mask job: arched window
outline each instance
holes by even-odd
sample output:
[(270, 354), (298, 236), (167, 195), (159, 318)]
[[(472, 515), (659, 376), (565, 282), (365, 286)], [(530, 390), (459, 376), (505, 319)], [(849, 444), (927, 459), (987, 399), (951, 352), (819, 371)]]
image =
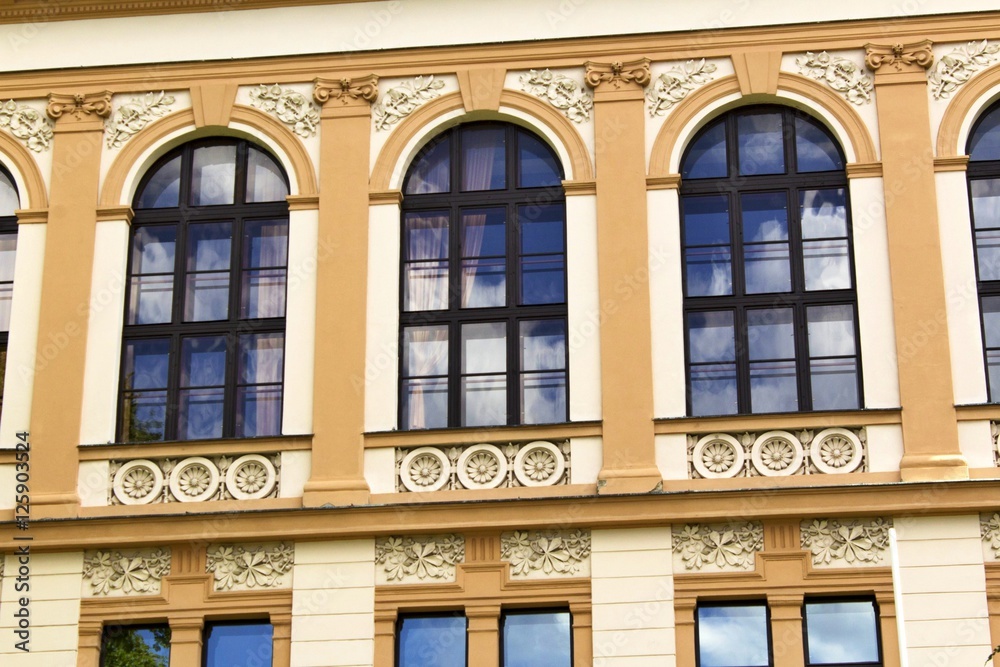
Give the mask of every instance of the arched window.
[[(17, 242), (17, 219), (14, 213), (20, 206), (17, 188), (9, 172), (0, 167), (0, 401), (2, 401), (7, 354), (8, 336), (10, 325), (11, 306), (13, 293), (14, 270)], [(0, 402), (0, 411), (2, 411), (2, 402)]]
[(402, 429), (566, 422), (568, 377), (567, 338), (565, 208), (561, 166), (554, 152), (542, 140), (517, 126), (494, 123), (468, 123), (439, 135), (419, 153), (405, 177), (402, 222), (400, 333), (400, 425)]
[(860, 359), (850, 217), (843, 155), (830, 133), (816, 120), (788, 108), (759, 106), (735, 110), (710, 123), (697, 134), (682, 159), (681, 201), (688, 410), (690, 416), (860, 408), (862, 404)]
[(132, 442), (277, 435), (281, 432), (281, 421), (288, 233), (287, 176), (275, 160), (262, 150), (244, 141), (215, 139), (185, 145), (164, 156), (143, 179), (135, 197), (129, 260), (119, 410), (119, 440)]
[(994, 402), (1000, 401), (1000, 104), (995, 104), (973, 126), (968, 145), (970, 160), (968, 167), (968, 182), (976, 262), (976, 270), (989, 394), (989, 401)]

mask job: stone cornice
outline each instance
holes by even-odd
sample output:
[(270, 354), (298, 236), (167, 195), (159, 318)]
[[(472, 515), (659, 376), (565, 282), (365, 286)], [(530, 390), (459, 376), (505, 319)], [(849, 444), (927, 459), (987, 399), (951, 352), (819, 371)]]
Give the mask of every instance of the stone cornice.
[[(179, 13), (272, 8), (286, 6), (290, 4), (285, 0), (243, 0), (222, 5), (216, 0), (119, 0), (115, 1), (87, 0), (63, 0), (55, 4), (49, 0), (23, 0), (14, 6), (0, 9), (0, 23), (37, 22), (60, 20), (70, 20), (170, 14)], [(341, 4), (357, 0), (297, 0), (296, 5)]]

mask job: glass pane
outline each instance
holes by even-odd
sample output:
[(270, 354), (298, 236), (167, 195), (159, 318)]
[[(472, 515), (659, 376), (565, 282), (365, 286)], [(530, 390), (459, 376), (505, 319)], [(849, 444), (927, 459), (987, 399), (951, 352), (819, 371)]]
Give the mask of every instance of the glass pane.
[(802, 234), (803, 239), (839, 238), (847, 236), (846, 209), (846, 190), (842, 188), (816, 190), (805, 190), (800, 193), (800, 214)]
[(983, 297), (981, 303), (981, 309), (983, 321), (985, 344), (986, 348), (1000, 348), (1000, 297)]
[(833, 139), (824, 128), (814, 121), (796, 117), (795, 121), (797, 168), (798, 172), (811, 172), (839, 170), (843, 169), (843, 163)]
[(521, 321), (520, 329), (521, 371), (551, 370), (562, 369), (566, 368), (566, 325), (564, 320), (542, 320), (538, 321)]
[(405, 266), (404, 281), (404, 311), (442, 310), (448, 308), (448, 264), (445, 260), (440, 262), (424, 262), (410, 263)]
[(1000, 106), (996, 106), (989, 110), (974, 130), (969, 141), (969, 153), (971, 161), (994, 160), (1000, 159)]
[(415, 194), (442, 193), (450, 191), (450, 137), (446, 135), (436, 140), (425, 148), (411, 165), (409, 169), (406, 183), (405, 194)]
[(243, 272), (241, 315), (241, 319), (250, 319), (283, 317), (285, 313), (285, 285), (286, 273), (285, 268)]
[(567, 420), (566, 403), (566, 372), (544, 372), (540, 373), (521, 374), (521, 397), (522, 423), (527, 424), (554, 423), (563, 422)]
[(838, 305), (834, 306), (810, 307), (807, 310), (809, 351), (810, 357), (849, 356), (855, 356), (855, 342), (854, 309), (849, 305)]
[(686, 282), (686, 295), (691, 297), (728, 295), (732, 293), (732, 276), (731, 253), (729, 247), (703, 247), (685, 250)]
[(279, 165), (268, 155), (259, 149), (250, 147), (248, 151), (248, 159), (246, 193), (246, 201), (251, 203), (284, 201), (288, 194), (288, 187), (283, 173)]
[(727, 245), (731, 243), (729, 220), (729, 198), (725, 196), (689, 196), (682, 199), (684, 227), (684, 246), (713, 245)]
[(821, 290), (850, 289), (851, 282), (848, 244), (846, 240), (828, 240), (826, 241), (808, 241), (803, 243), (803, 263), (806, 289), (810, 291)]
[(518, 170), (519, 186), (523, 188), (561, 186), (562, 176), (560, 164), (550, 147), (537, 138), (525, 132), (518, 131)]
[(749, 358), (754, 361), (759, 360), (791, 359), (795, 357), (794, 325), (792, 308), (782, 309), (752, 310), (747, 311), (747, 326), (748, 330)]
[(122, 410), (122, 433), (125, 440), (129, 442), (146, 442), (163, 440), (165, 435), (167, 391), (159, 391), (137, 392), (124, 395)]
[(810, 365), (813, 410), (829, 410), (854, 409), (859, 408), (857, 368), (856, 359), (852, 358), (844, 359), (812, 359)]
[(0, 282), (8, 282), (14, 280), (14, 274), (17, 240), (17, 233), (10, 233), (0, 234)]
[(765, 193), (745, 194), (741, 195), (742, 222), (743, 228), (743, 239), (745, 243), (788, 241), (788, 204), (786, 195), (783, 191), (777, 193)]
[(137, 208), (160, 208), (177, 207), (179, 203), (181, 156), (179, 155), (162, 166), (147, 182), (137, 203)]
[(169, 364), (170, 339), (153, 339), (151, 340), (133, 340), (125, 342), (124, 371), (124, 389), (166, 389)]
[(239, 383), (244, 384), (281, 383), (283, 375), (283, 365), (284, 333), (267, 333), (265, 334), (249, 334), (240, 336), (239, 342), (240, 348), (239, 365)]
[(449, 254), (449, 212), (435, 211), (433, 212), (414, 212), (406, 213), (404, 219), (406, 260), (447, 259)]
[(688, 314), (689, 356), (691, 363), (718, 362), (735, 361), (735, 346), (734, 317), (732, 311), (721, 311), (717, 312), (697, 312)]
[(969, 182), (971, 194), (974, 224), (977, 229), (995, 228), (1000, 227), (1000, 179), (976, 179)]
[(751, 294), (782, 292), (791, 291), (791, 284), (788, 243), (771, 243), (766, 244), (749, 245), (744, 247), (745, 267), (746, 293)]
[(786, 194), (782, 193), (770, 193), (745, 194), (741, 196), (742, 220), (743, 228), (746, 293), (788, 292), (791, 288), (791, 281), (788, 242), (788, 207)]
[(543, 612), (539, 613), (512, 613), (503, 615), (502, 632), (502, 667), (571, 667), (572, 645), (570, 619), (570, 612)]
[(184, 389), (179, 392), (178, 421), (178, 438), (183, 440), (196, 439), (218, 438), (222, 436), (223, 430), (224, 400), (224, 388), (212, 388), (210, 389)]
[(267, 666), (272, 664), (272, 638), (273, 630), (271, 624), (266, 622), (255, 623), (207, 623), (205, 629), (204, 667), (249, 667), (258, 665)]
[(13, 289), (13, 284), (9, 283), (0, 283), (0, 332), (8, 331), (10, 326), (10, 313)]
[(173, 273), (175, 269), (176, 228), (173, 224), (168, 226), (142, 227), (136, 229), (133, 236), (132, 259), (132, 275), (159, 273)]
[(188, 387), (223, 386), (226, 382), (225, 378), (227, 349), (225, 336), (188, 337), (182, 340), (181, 353), (180, 387)]
[(975, 232), (977, 260), (979, 276), (979, 280), (984, 281), (996, 280), (1000, 279), (1000, 230), (992, 230), (988, 231), (979, 231)]
[(466, 667), (466, 619), (461, 616), (440, 616), (424, 617), (402, 617), (399, 624), (398, 639), (398, 667)]
[(280, 434), (280, 428), (282, 404), (282, 385), (263, 385), (263, 386), (238, 387), (236, 397), (238, 409), (236, 432), (236, 437), (255, 437), (275, 435)]
[(520, 263), (521, 285), (520, 304), (525, 305), (565, 303), (565, 264), (563, 255), (556, 256), (540, 256), (522, 257)]
[(288, 220), (272, 220), (260, 221), (246, 221), (244, 228), (243, 249), (243, 268), (285, 267), (287, 263), (288, 231)]
[(439, 428), (446, 427), (448, 423), (448, 391), (446, 378), (428, 378), (426, 379), (410, 379), (402, 381), (402, 416), (401, 420), (404, 429)]
[(196, 206), (234, 204), (236, 145), (197, 147), (193, 153), (193, 166), (190, 202)]
[(462, 261), (462, 295), (461, 308), (500, 307), (506, 305), (506, 261), (503, 257), (486, 259), (470, 259)]
[(462, 378), (461, 425), (466, 426), (495, 425), (507, 423), (506, 375), (481, 375)]
[(727, 173), (727, 149), (725, 135), (725, 121), (719, 121), (701, 134), (687, 150), (682, 167), (682, 178), (687, 179), (726, 177)]
[(783, 136), (783, 122), (781, 113), (758, 113), (749, 115), (741, 115), (737, 119), (739, 169), (740, 175), (780, 174), (785, 172)]
[(766, 667), (769, 663), (769, 633), (766, 607), (762, 605), (744, 606), (699, 606), (697, 610), (697, 637), (700, 667)]
[(464, 130), (461, 134), (462, 148), (462, 191), (471, 191), (503, 189), (506, 187), (505, 128), (477, 128)]
[(185, 321), (213, 321), (224, 320), (228, 318), (229, 293), (229, 281), (230, 275), (228, 271), (223, 272), (191, 274), (187, 276), (185, 300)]
[(447, 212), (421, 212), (404, 214), (404, 251), (408, 260), (445, 260), (405, 264), (404, 277), (404, 311), (439, 310), (448, 308), (448, 292), (449, 218)]
[(207, 223), (188, 226), (187, 271), (211, 271), (228, 270), (230, 266), (232, 238), (232, 223), (225, 222), (221, 223)]
[(518, 207), (518, 219), (520, 238), (520, 253), (525, 254), (552, 254), (565, 252), (565, 207), (562, 203), (552, 205), (531, 205)]
[(1000, 396), (1000, 351), (996, 350), (988, 350), (986, 354), (987, 369), (990, 397), (991, 401), (996, 402)]
[(506, 252), (506, 210), (502, 208), (492, 208), (488, 209), (474, 209), (462, 211), (461, 218), (462, 248), (461, 257), (505, 256)]
[(172, 320), (173, 274), (165, 275), (141, 276), (131, 278), (129, 292), (130, 296), (128, 324), (145, 324), (168, 323)]
[(879, 658), (877, 626), (877, 618), (873, 601), (856, 601), (852, 602), (807, 602), (805, 607), (808, 660), (813, 665), (824, 664), (868, 662), (877, 662)]
[(794, 360), (789, 361), (755, 362), (750, 364), (751, 405), (751, 411), (757, 413), (782, 412), (794, 411), (798, 409), (796, 366)]
[(692, 416), (736, 414), (738, 410), (738, 405), (736, 381), (736, 364), (705, 364), (691, 367), (690, 394)]
[(445, 324), (435, 326), (408, 327), (403, 330), (403, 372), (405, 376), (414, 377), (444, 375), (448, 374), (448, 329)]
[(105, 625), (102, 635), (101, 648), (101, 667), (168, 667), (169, 663), (171, 633), (168, 626), (133, 626)]
[(14, 215), (16, 210), (20, 208), (19, 199), (16, 186), (10, 176), (4, 172), (0, 170), (0, 216), (10, 216)]
[(505, 372), (507, 367), (506, 354), (506, 322), (491, 322), (487, 323), (466, 324), (462, 325), (462, 359), (461, 370), (462, 374)]

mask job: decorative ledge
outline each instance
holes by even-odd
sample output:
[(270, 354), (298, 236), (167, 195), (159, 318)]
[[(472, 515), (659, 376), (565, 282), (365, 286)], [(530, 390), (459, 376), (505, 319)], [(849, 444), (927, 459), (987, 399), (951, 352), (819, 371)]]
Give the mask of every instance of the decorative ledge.
[(294, 561), (294, 548), (283, 542), (277, 543), (250, 545), (244, 544), (212, 545), (208, 547), (206, 558), (206, 572), (213, 575), (215, 591), (232, 591), (251, 590), (257, 588), (291, 588), (291, 582), (281, 577), (291, 572)]
[(802, 548), (811, 552), (813, 566), (819, 568), (865, 567), (887, 565), (883, 558), (889, 545), (889, 530), (892, 526), (892, 520), (887, 518), (849, 519), (825, 519), (803, 520), (800, 525), (801, 544)]
[(160, 592), (162, 578), (170, 573), (171, 561), (171, 553), (169, 549), (158, 549), (153, 550), (121, 551), (88, 551), (84, 553), (83, 572), (84, 587), (83, 594), (87, 597), (114, 597), (136, 595), (156, 594)]
[(577, 529), (565, 531), (515, 531), (501, 533), (501, 560), (510, 563), (510, 574), (513, 579), (533, 579), (590, 576), (591, 531)]
[(266, 454), (246, 454), (234, 457), (220, 456), (209, 458), (197, 456), (180, 459), (138, 459), (108, 462), (110, 479), (109, 505), (143, 505), (153, 503), (186, 502), (200, 502), (216, 500), (254, 500), (278, 496), (280, 480), (281, 455), (273, 452)]
[(448, 583), (455, 581), (457, 564), (465, 561), (465, 539), (463, 535), (448, 534), (424, 536), (393, 536), (378, 538), (375, 544), (376, 584)]
[(481, 443), (464, 446), (428, 446), (411, 449), (397, 448), (395, 452), (397, 492), (427, 492), (443, 490), (508, 488), (515, 487), (542, 487), (569, 483), (571, 464), (570, 444), (568, 440), (554, 442), (537, 440), (528, 442), (515, 442), (495, 444)]
[(727, 524), (690, 524), (672, 527), (672, 537), (675, 571), (686, 570), (699, 570), (709, 572), (746, 571), (754, 569), (756, 553), (762, 551), (764, 538), (763, 525), (758, 522), (734, 522)]

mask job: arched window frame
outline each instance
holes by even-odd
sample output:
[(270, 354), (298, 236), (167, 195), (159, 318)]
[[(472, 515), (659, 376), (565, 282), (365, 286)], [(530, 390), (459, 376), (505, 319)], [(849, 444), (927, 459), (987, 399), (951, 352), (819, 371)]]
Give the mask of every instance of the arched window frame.
[[(797, 412), (828, 409), (861, 409), (864, 405), (858, 304), (850, 202), (844, 152), (833, 134), (816, 119), (789, 107), (777, 105), (756, 105), (738, 108), (712, 119), (693, 135), (681, 158), (682, 179), (680, 189), (684, 351), (687, 414), (693, 416), (771, 412)], [(741, 225), (737, 223), (742, 195), (786, 192), (787, 214), (786, 239), (789, 261), (789, 290), (749, 293), (746, 289), (746, 265)], [(807, 190), (832, 190), (842, 190), (845, 231), (834, 239), (845, 246), (849, 287), (837, 289), (806, 289), (803, 253), (804, 243), (814, 243), (816, 238), (802, 239), (798, 193)], [(850, 309), (853, 354), (838, 356), (854, 363), (856, 400), (852, 404), (832, 406), (817, 405), (813, 399), (811, 363), (822, 364), (822, 359), (810, 355), (807, 309), (825, 306), (843, 306)], [(794, 364), (795, 383), (795, 405), (760, 409), (752, 404), (750, 328), (746, 314), (755, 311), (775, 310), (781, 308), (791, 309), (794, 353), (780, 360), (789, 375), (789, 363)], [(689, 251), (705, 250), (687, 239), (685, 201), (698, 196), (720, 196), (729, 198), (728, 243), (722, 244), (730, 254), (730, 294), (692, 294), (688, 265)], [(762, 113), (781, 113), (783, 125), (782, 144), (783, 170), (760, 174), (740, 174), (737, 127), (740, 118)], [(731, 369), (722, 369), (721, 364), (692, 357), (692, 319), (701, 313), (730, 312), (734, 336)], [(798, 171), (795, 132), (795, 119), (800, 119), (825, 137), (838, 166), (833, 170)], [(709, 378), (714, 366), (717, 373), (731, 373), (735, 378), (735, 394), (730, 410), (704, 410), (694, 395), (692, 369), (703, 369)], [(727, 154), (725, 176), (698, 178), (688, 173), (687, 165), (700, 140), (721, 125), (723, 129)]]
[[(121, 442), (207, 439), (280, 435), (282, 427), (284, 345), (287, 292), (289, 212), (287, 201), (289, 178), (283, 167), (266, 149), (243, 139), (213, 138), (185, 143), (158, 159), (140, 180), (133, 202), (135, 213), (131, 226), (127, 265), (128, 283), (125, 290), (125, 310), (118, 395), (117, 440)], [(230, 224), (228, 267), (202, 274), (209, 278), (225, 276), (226, 316), (201, 319), (192, 314), (193, 300), (188, 299), (185, 282), (194, 279), (201, 267), (187, 265), (188, 254), (193, 245), (191, 230), (195, 225)], [(165, 407), (161, 433), (136, 436), (126, 424), (131, 397), (144, 389), (130, 384), (130, 344), (166, 340), (165, 386), (156, 389), (164, 395)], [(136, 244), (144, 230), (175, 227), (173, 269), (160, 274), (161, 278), (169, 277), (172, 292), (169, 321), (140, 322), (137, 282), (148, 275), (137, 268)], [(198, 148), (235, 147), (232, 203), (197, 203), (192, 199), (193, 155)], [(196, 350), (196, 344), (184, 348), (184, 341), (220, 339), (224, 347), (224, 370), (210, 388), (195, 386), (193, 351), (187, 386), (182, 387), (184, 351)], [(187, 390), (195, 401), (199, 391), (210, 392), (222, 393), (221, 425), (215, 433), (184, 432), (181, 423), (181, 396)], [(180, 160), (178, 206), (148, 206), (143, 197), (154, 179), (174, 160)], [(242, 394), (248, 401), (255, 390), (271, 394), (271, 410), (263, 425), (247, 417), (238, 402)], [(249, 201), (250, 155), (258, 161), (255, 165), (271, 176), (270, 184), (276, 192), (264, 195), (262, 201)], [(250, 297), (252, 282), (262, 299), (265, 292), (281, 304), (259, 318), (251, 315), (254, 308), (268, 307)], [(252, 224), (259, 223), (260, 239), (273, 238), (270, 261), (262, 259), (269, 252), (246, 242)], [(249, 344), (254, 336), (265, 343), (255, 356)], [(223, 350), (215, 345), (208, 352)], [(267, 282), (280, 287), (267, 288)]]
[[(561, 181), (563, 172), (558, 156), (541, 137), (519, 125), (492, 120), (458, 125), (437, 135), (419, 150), (403, 178), (400, 232), (400, 255), (398, 424), (403, 431), (424, 428), (566, 422), (569, 417), (569, 365), (567, 321), (568, 292), (566, 262), (567, 255), (565, 194), (560, 183), (522, 188), (518, 182), (518, 137), (528, 137), (545, 150)], [(520, 227), (515, 223), (505, 225), (505, 304), (486, 307), (461, 307), (462, 275), (461, 236), (450, 232), (446, 262), (448, 267), (448, 307), (422, 311), (408, 306), (407, 267), (416, 264), (407, 245), (407, 215), (424, 210), (449, 210), (449, 230), (458, 232), (460, 211), (471, 208), (507, 207), (509, 223), (516, 219), (516, 211), (521, 207), (561, 207), (561, 249), (558, 253), (562, 266), (561, 303), (522, 304), (518, 289), (520, 285), (519, 262), (527, 253), (520, 252), (518, 236)], [(505, 323), (506, 369), (488, 374), (504, 376), (505, 416), (490, 423), (469, 423), (462, 418), (462, 382), (471, 375), (462, 370), (461, 331), (465, 325), (487, 324)], [(407, 382), (427, 377), (407, 373), (407, 329), (421, 326), (444, 327), (447, 332), (447, 372), (436, 377), (447, 389), (447, 417), (443, 423), (426, 424), (408, 414)], [(521, 393), (521, 379), (533, 373), (521, 363), (522, 324), (527, 322), (552, 322), (554, 327), (561, 330), (562, 350), (559, 368), (551, 368), (562, 388), (562, 406), (557, 417), (534, 421), (526, 415)], [(505, 188), (490, 190), (464, 190), (460, 187), (462, 166), (460, 136), (477, 129), (502, 129), (505, 137)], [(444, 142), (449, 142), (449, 192), (418, 193), (410, 184), (424, 157)]]
[(15, 212), (19, 205), (20, 196), (18, 192), (16, 182), (11, 173), (4, 167), (0, 165), (0, 179), (7, 182), (4, 186), (5, 196), (0, 198), (0, 413), (2, 413), (2, 403), (10, 326), (11, 307), (14, 288), (14, 269), (16, 256), (18, 224)]

